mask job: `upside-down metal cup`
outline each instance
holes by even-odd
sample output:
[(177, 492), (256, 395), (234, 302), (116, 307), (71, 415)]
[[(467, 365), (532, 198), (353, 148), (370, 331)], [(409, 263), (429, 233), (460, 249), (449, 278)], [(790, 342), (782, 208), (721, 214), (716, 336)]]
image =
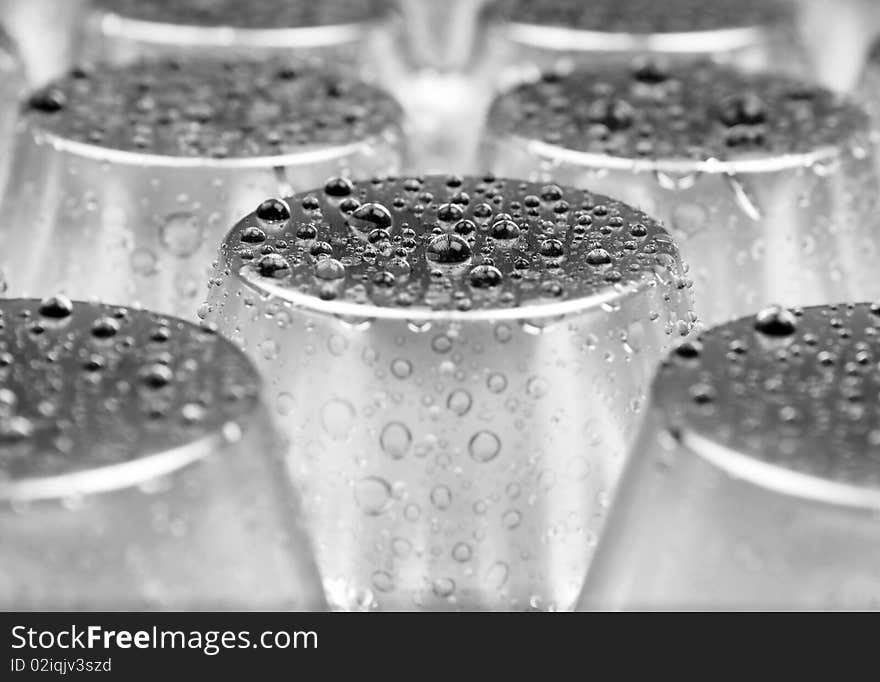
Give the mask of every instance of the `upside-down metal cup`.
[(93, 0), (84, 24), (83, 57), (91, 60), (124, 63), (140, 59), (211, 54), (227, 58), (244, 55), (248, 58), (278, 56), (318, 59), (329, 64), (347, 65), (375, 74), (383, 68), (376, 61), (382, 53), (376, 49), (388, 42), (390, 33), (396, 30), (396, 19), (388, 3), (381, 0), (323, 0), (319, 2), (304, 0), (259, 0), (255, 2), (241, 2), (237, 0)]
[(601, 0), (585, 3), (578, 0), (513, 0), (499, 3), (493, 14), (490, 42), (494, 62), (505, 67), (503, 81), (509, 83), (535, 71), (551, 68), (561, 63), (594, 63), (636, 56), (674, 56), (685, 59), (708, 58), (756, 70), (782, 70), (802, 73), (808, 68), (798, 24), (799, 7), (788, 0), (624, 0)]
[(825, 89), (780, 76), (753, 74), (710, 63), (639, 61), (628, 64), (553, 72), (498, 96), (491, 109), (484, 138), (484, 165), (495, 173), (561, 182), (615, 195), (661, 220), (679, 243), (694, 282), (696, 313), (709, 324), (740, 317), (771, 302), (802, 305), (880, 298), (880, 281), (876, 276), (878, 210), (875, 142), (868, 117), (860, 107)]
[(292, 441), (291, 474), (300, 486), (329, 602), (340, 609), (571, 609), (580, 587), (651, 372), (662, 350), (690, 329), (689, 296), (672, 239), (649, 217), (611, 199), (576, 190), (506, 180), (430, 176), (353, 184), (336, 178), (322, 188), (276, 203), (275, 223), (250, 214), (223, 241), (206, 317), (250, 354), (269, 380), (272, 400)]
[(876, 304), (840, 305), (792, 310), (774, 307), (713, 329), (672, 353), (654, 381), (640, 438), (631, 455), (610, 517), (590, 570), (579, 608), (589, 609), (880, 609), (880, 448), (880, 411), (877, 404), (880, 310)]
[(13, 159), (16, 170), (0, 205), (4, 221), (0, 231), (0, 261), (12, 294), (42, 297), (57, 292), (76, 298), (140, 305), (156, 311), (194, 319), (218, 242), (231, 224), (268, 196), (314, 186), (332, 175), (395, 172), (403, 156), (400, 107), (388, 94), (362, 81), (287, 60), (250, 61), (195, 58), (178, 62), (165, 60), (77, 71), (31, 96), (23, 114)]
[(127, 308), (77, 302), (58, 297), (45, 300), (5, 299), (0, 302), (0, 537), (0, 604), (4, 610), (131, 609), (320, 609), (324, 598), (307, 537), (301, 528), (295, 495), (284, 474), (285, 444), (260, 398), (260, 382), (252, 363), (230, 343), (209, 331), (176, 319)]

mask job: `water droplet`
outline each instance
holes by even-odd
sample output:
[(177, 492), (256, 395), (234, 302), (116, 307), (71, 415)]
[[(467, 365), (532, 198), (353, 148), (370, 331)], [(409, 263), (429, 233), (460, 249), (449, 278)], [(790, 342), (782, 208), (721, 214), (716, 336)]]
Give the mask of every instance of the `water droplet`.
[(185, 258), (194, 254), (203, 245), (203, 233), (200, 221), (192, 213), (175, 213), (167, 217), (160, 228), (160, 243), (173, 255), (180, 258)]
[(542, 377), (533, 377), (528, 381), (526, 389), (529, 396), (536, 399), (546, 395), (549, 390), (549, 382)]
[(400, 422), (389, 422), (382, 431), (380, 438), (380, 443), (383, 450), (391, 457), (395, 459), (400, 459), (404, 457), (410, 448), (412, 441), (412, 436), (406, 425)]
[(456, 584), (451, 578), (439, 578), (433, 581), (433, 592), (437, 597), (444, 598), (448, 598), (455, 592)]
[(467, 543), (459, 542), (452, 548), (452, 556), (455, 561), (462, 563), (469, 561), (472, 555), (472, 548)]
[(795, 316), (789, 311), (779, 306), (771, 306), (760, 311), (755, 318), (755, 329), (766, 336), (773, 337), (784, 337), (792, 335), (795, 332), (797, 324)]
[(413, 369), (412, 365), (408, 360), (401, 358), (397, 358), (392, 362), (391, 367), (392, 374), (399, 379), (407, 379), (412, 373)]
[(39, 310), (39, 314), (46, 318), (57, 320), (68, 318), (73, 312), (73, 303), (65, 296), (57, 295), (45, 299), (40, 303)]
[(392, 576), (386, 571), (380, 571), (382, 570), (373, 572), (371, 581), (373, 586), (377, 591), (385, 593), (390, 592), (394, 590), (394, 581)]
[(342, 198), (351, 195), (354, 189), (351, 181), (343, 177), (336, 177), (327, 180), (324, 187), (324, 192), (329, 196), (336, 198)]
[(439, 510), (446, 510), (452, 504), (452, 493), (448, 486), (442, 485), (437, 485), (432, 490), (430, 494), (430, 498), (433, 505)]
[(329, 401), (321, 408), (321, 422), (324, 430), (331, 439), (335, 441), (340, 441), (347, 440), (353, 427), (356, 412), (352, 404), (346, 400), (337, 398)]
[(586, 256), (586, 262), (591, 265), (596, 266), (604, 266), (612, 264), (612, 258), (610, 254), (607, 250), (601, 248), (597, 248), (588, 252)]
[(282, 278), (288, 276), (291, 271), (290, 265), (282, 255), (275, 253), (270, 253), (262, 256), (257, 262), (257, 268), (259, 273), (262, 277), (273, 278)]
[(464, 389), (456, 389), (449, 394), (447, 401), (447, 406), (452, 412), (458, 416), (464, 416), (470, 410), (472, 403), (472, 399), (470, 393)]
[(271, 198), (262, 202), (257, 208), (255, 212), (256, 217), (262, 222), (273, 226), (284, 223), (290, 219), (291, 215), (290, 207), (284, 200), (276, 198)]
[(505, 562), (497, 561), (490, 566), (486, 571), (484, 581), (489, 589), (496, 590), (501, 590), (507, 582), (509, 574), (509, 566)]
[(444, 233), (433, 238), (426, 249), (425, 256), (429, 263), (439, 266), (459, 266), (468, 262), (472, 254), (470, 246), (465, 239), (455, 234)]
[(505, 512), (502, 517), (502, 523), (504, 527), (509, 530), (515, 529), (520, 525), (522, 516), (518, 510), (512, 509)]
[(496, 458), (500, 452), (501, 446), (500, 440), (496, 434), (490, 431), (482, 430), (473, 435), (469, 442), (469, 451), (472, 458), (479, 462), (488, 462)]
[(500, 286), (503, 282), (503, 274), (497, 267), (485, 264), (481, 264), (474, 267), (469, 274), (469, 282), (471, 286), (477, 289), (487, 289)]
[(384, 513), (390, 506), (392, 489), (386, 480), (374, 476), (370, 476), (362, 479), (356, 483), (354, 491), (356, 502), (363, 513), (369, 516), (378, 516)]
[(349, 216), (349, 224), (353, 229), (364, 237), (370, 233), (374, 229), (390, 229), (393, 223), (391, 214), (387, 208), (383, 205), (378, 203), (370, 202), (361, 205)]
[(315, 264), (315, 276), (321, 280), (330, 281), (343, 279), (346, 273), (345, 266), (338, 260), (331, 258), (325, 258), (318, 260)]

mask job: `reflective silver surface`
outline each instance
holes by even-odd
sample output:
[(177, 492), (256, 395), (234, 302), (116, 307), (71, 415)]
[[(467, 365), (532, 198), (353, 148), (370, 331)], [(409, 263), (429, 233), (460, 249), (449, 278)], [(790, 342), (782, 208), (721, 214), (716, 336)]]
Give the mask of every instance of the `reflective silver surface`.
[(616, 504), (595, 557), (581, 601), (581, 608), (618, 609), (665, 608), (807, 609), (874, 609), (880, 607), (878, 524), (880, 509), (880, 414), (877, 401), (880, 307), (872, 304), (840, 305), (791, 310), (775, 307), (711, 330), (671, 354), (653, 383), (646, 420), (622, 480)]
[(260, 400), (260, 382), (251, 363), (229, 343), (213, 333), (175, 319), (125, 308), (75, 302), (59, 297), (42, 301), (13, 299), (0, 300), (0, 537), (0, 606), (10, 610), (101, 609), (320, 608), (324, 601), (306, 537), (299, 526), (296, 499), (283, 474), (284, 443)]
[(678, 241), (695, 282), (696, 312), (709, 324), (742, 316), (772, 302), (796, 305), (880, 298), (880, 287), (874, 264), (878, 249), (875, 143), (868, 118), (855, 104), (819, 87), (782, 77), (752, 74), (709, 63), (637, 59), (627, 63), (556, 72), (500, 95), (492, 105), (484, 140), (485, 165), (497, 173), (545, 181), (550, 179), (606, 193), (616, 192), (623, 199), (662, 220)]
[(294, 443), (290, 471), (301, 487), (329, 601), (342, 609), (569, 609), (574, 603), (609, 501), (650, 373), (663, 350), (690, 329), (689, 293), (672, 240), (648, 217), (612, 200), (577, 190), (504, 180), (431, 176), (351, 184), (336, 180), (263, 211), (275, 221), (249, 215), (226, 236), (204, 316), (253, 356), (267, 379), (273, 403)]
[(194, 319), (218, 241), (231, 223), (269, 196), (319, 184), (332, 174), (370, 174), (396, 171), (403, 155), (400, 108), (389, 95), (361, 81), (289, 60), (227, 62), (220, 59), (193, 59), (180, 62), (165, 60), (77, 71), (33, 95), (23, 114), (13, 159), (15, 172), (0, 205), (0, 270), (4, 271), (10, 295), (44, 296), (59, 292), (82, 299), (95, 298), (116, 303), (139, 304), (151, 309)]

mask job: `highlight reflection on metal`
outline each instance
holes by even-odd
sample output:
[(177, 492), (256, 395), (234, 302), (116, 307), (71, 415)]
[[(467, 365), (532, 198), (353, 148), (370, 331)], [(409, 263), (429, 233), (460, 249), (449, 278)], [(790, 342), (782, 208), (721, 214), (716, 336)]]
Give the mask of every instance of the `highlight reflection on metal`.
[[(9, 171), (10, 153), (16, 120), (18, 115), (17, 104), (27, 89), (24, 67), (14, 42), (0, 25), (0, 190), (5, 184), (7, 175)], [(2, 272), (0, 272), (0, 293), (2, 293)]]
[(736, 318), (771, 302), (804, 305), (880, 297), (880, 284), (876, 277), (878, 210), (875, 147), (868, 118), (858, 107), (826, 90), (783, 77), (751, 74), (707, 62), (692, 63), (636, 60), (625, 66), (607, 66), (552, 73), (497, 97), (489, 114), (483, 154), (486, 166), (496, 173), (545, 181), (550, 179), (606, 193), (613, 191), (633, 205), (661, 219), (678, 241), (694, 282), (697, 313), (709, 324)]
[(441, 3), (431, 0), (398, 0), (406, 26), (405, 47), (407, 61), (416, 68), (435, 70), (439, 72), (467, 71), (474, 67), (474, 61), (483, 48), (483, 35), (485, 19), (484, 7), (486, 0), (451, 0)]
[(876, 398), (880, 389), (879, 354), (880, 306), (842, 304), (789, 311), (775, 307), (711, 330), (672, 353), (652, 386), (647, 419), (622, 479), (616, 503), (591, 568), (580, 607), (612, 609), (669, 608), (865, 609), (880, 607), (880, 548), (877, 518), (880, 507), (880, 412)]
[(810, 57), (812, 73), (819, 83), (829, 88), (858, 95), (863, 91), (857, 86), (865, 59), (872, 42), (880, 32), (880, 5), (873, 0), (798, 0), (805, 43)]
[(570, 609), (579, 589), (651, 371), (663, 350), (690, 327), (688, 296), (674, 243), (650, 218), (616, 201), (578, 190), (504, 180), (431, 176), (356, 183), (333, 179), (322, 189), (266, 203), (232, 229), (224, 241), (205, 316), (251, 355), (271, 382), (272, 400), (293, 440), (292, 474), (302, 488), (328, 600), (342, 609)]
[(853, 94), (867, 110), (871, 118), (872, 124), (875, 130), (880, 130), (880, 37), (871, 46), (867, 54), (860, 76), (858, 86), (854, 89)]
[(380, 0), (324, 0), (317, 2), (302, 0), (263, 0), (253, 3), (236, 0), (186, 0), (171, 2), (164, 0), (96, 0), (85, 23), (86, 39), (83, 44), (85, 57), (117, 63), (148, 57), (191, 56), (213, 52), (227, 58), (241, 54), (250, 58), (279, 55), (321, 59), (327, 63), (365, 65), (377, 33), (388, 28), (391, 18), (388, 5)]
[(15, 299), (0, 300), (0, 536), (0, 605), (5, 609), (56, 609), (321, 608), (323, 598), (307, 540), (299, 525), (296, 499), (283, 477), (284, 444), (260, 399), (260, 382), (251, 363), (228, 342), (205, 329), (150, 313), (53, 297), (44, 301)]
[(114, 303), (136, 303), (156, 311), (192, 318), (204, 296), (204, 286), (218, 243), (230, 224), (267, 196), (312, 186), (335, 174), (394, 173), (403, 155), (400, 108), (389, 95), (363, 82), (330, 71), (311, 69), (299, 61), (194, 59), (181, 62), (167, 60), (78, 70), (33, 95), (25, 109), (14, 155), (16, 171), (0, 207), (5, 222), (0, 232), (2, 258), (11, 293), (43, 297), (58, 292), (81, 299), (96, 298)]
[(446, 2), (431, 0), (398, 0), (401, 14), (401, 25), (390, 54), (386, 56), (383, 83), (393, 92), (406, 111), (410, 144), (407, 171), (418, 174), (461, 173), (481, 172), (476, 163), (476, 150), (481, 126), (491, 90), (485, 82), (491, 77), (484, 73), (485, 20), (480, 11), (483, 0), (453, 0)]
[(62, 74), (70, 68), (77, 48), (77, 34), (87, 0), (0, 0), (0, 21), (12, 36), (18, 46), (25, 68), (27, 79), (32, 85), (39, 85)]

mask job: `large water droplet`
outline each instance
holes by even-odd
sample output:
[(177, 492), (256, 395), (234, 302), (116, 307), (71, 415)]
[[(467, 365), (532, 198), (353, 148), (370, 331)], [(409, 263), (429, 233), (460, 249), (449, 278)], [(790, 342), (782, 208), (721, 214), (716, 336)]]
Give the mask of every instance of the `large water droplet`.
[(500, 452), (501, 446), (500, 440), (496, 434), (490, 431), (482, 430), (473, 435), (469, 442), (469, 451), (472, 458), (479, 462), (486, 463), (496, 458)]

